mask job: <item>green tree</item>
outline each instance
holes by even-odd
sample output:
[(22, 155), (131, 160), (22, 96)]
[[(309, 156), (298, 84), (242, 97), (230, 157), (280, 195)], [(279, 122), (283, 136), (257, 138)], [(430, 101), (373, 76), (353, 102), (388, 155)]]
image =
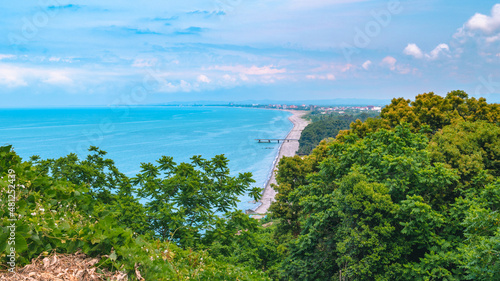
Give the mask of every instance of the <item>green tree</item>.
[[(426, 149), (428, 140), (425, 135), (412, 133), (409, 125), (402, 125), (390, 131), (382, 129), (361, 139), (355, 135), (346, 137), (344, 141), (334, 141), (329, 144), (329, 156), (321, 162), (319, 171), (308, 176), (308, 184), (297, 187), (289, 196), (302, 207), (299, 220), (303, 231), (290, 245), (290, 254), (283, 264), (283, 271), (286, 278), (306, 280), (326, 280), (342, 276), (347, 280), (388, 280), (399, 279), (401, 275), (423, 277), (428, 276), (457, 276), (457, 261), (454, 255), (441, 263), (430, 264), (430, 270), (418, 272), (419, 261), (434, 251), (448, 252), (442, 245), (442, 241), (447, 234), (443, 233), (447, 226), (443, 219), (448, 204), (454, 203), (455, 189), (458, 178), (455, 171), (451, 170), (440, 163), (433, 165)], [(460, 239), (449, 241), (455, 245)], [(441, 275), (433, 274), (429, 272), (441, 272)]]
[(106, 152), (92, 145), (89, 149), (89, 155), (83, 160), (79, 159), (76, 154), (72, 153), (66, 156), (55, 159), (51, 159), (41, 160), (37, 155), (31, 158), (34, 167), (43, 174), (48, 175), (54, 180), (70, 182), (76, 186), (82, 186), (88, 191), (84, 192), (91, 197), (85, 207), (95, 216), (100, 216), (99, 213), (109, 213), (122, 224), (126, 225), (138, 233), (144, 234), (148, 230), (147, 225), (146, 210), (143, 205), (139, 203), (139, 199), (129, 177), (119, 171), (115, 165), (113, 160), (105, 158)]
[(488, 185), (481, 191), (468, 198), (468, 203), (469, 209), (462, 224), (465, 229), (465, 239), (463, 244), (459, 249), (462, 256), (462, 265), (467, 271), (467, 278), (470, 280), (496, 280), (500, 274), (500, 180), (497, 179), (494, 183)]
[[(335, 140), (323, 141), (317, 149), (320, 161), (306, 166), (309, 157), (283, 160), (285, 168), (282, 193), (276, 203), (278, 217), (288, 218), (287, 223), (294, 222), (300, 234), (288, 240), (287, 256), (280, 271), (283, 279), (319, 280), (493, 280), (498, 274), (498, 235), (500, 230), (497, 204), (499, 160), (499, 104), (486, 104), (484, 99), (469, 98), (464, 91), (454, 91), (443, 97), (430, 93), (417, 96), (414, 101), (398, 98), (382, 110), (381, 118), (352, 122), (350, 131), (340, 131)], [(285, 230), (277, 235), (288, 235)], [(289, 175), (301, 175), (298, 179)]]
[[(247, 265), (233, 264), (211, 257), (209, 251), (190, 248), (181, 249), (172, 241), (155, 239), (150, 231), (142, 235), (129, 227), (145, 228), (146, 225), (135, 225), (124, 219), (120, 215), (127, 217), (126, 213), (120, 214), (116, 213), (125, 210), (130, 213), (137, 206), (119, 206), (124, 202), (122, 196), (130, 195), (130, 188), (121, 188), (131, 182), (124, 175), (119, 176), (120, 182), (115, 181), (115, 175), (119, 175), (119, 171), (111, 171), (113, 164), (109, 161), (103, 161), (104, 153), (95, 148), (86, 160), (79, 160), (72, 155), (55, 160), (42, 160), (35, 156), (32, 161), (25, 162), (12, 150), (11, 146), (0, 147), (0, 257), (3, 261), (10, 250), (8, 242), (11, 233), (8, 227), (11, 212), (17, 218), (15, 236), (16, 246), (16, 266), (23, 266), (35, 258), (46, 255), (50, 252), (69, 253), (81, 252), (99, 259), (97, 267), (113, 270), (122, 270), (128, 272), (130, 280), (136, 280), (135, 275), (137, 269), (146, 280), (269, 280), (266, 273)], [(257, 222), (240, 212), (233, 212), (232, 217), (221, 225), (227, 229), (244, 227), (254, 230)], [(10, 181), (16, 184), (16, 207), (9, 206)], [(248, 265), (258, 265), (254, 256), (248, 255)], [(226, 238), (230, 241), (238, 237), (233, 235)], [(7, 275), (0, 271), (0, 280)], [(97, 184), (95, 190), (89, 182)], [(243, 247), (242, 257), (248, 247)], [(219, 175), (220, 170), (216, 170), (215, 174)], [(133, 219), (132, 213), (128, 219)], [(107, 201), (101, 198), (112, 199)]]
[(299, 147), (298, 154), (309, 154), (323, 139), (336, 137), (340, 130), (344, 130), (349, 129), (349, 124), (354, 121), (359, 122), (364, 122), (368, 117), (376, 115), (373, 112), (372, 114), (366, 113), (362, 113), (357, 115), (321, 115), (321, 117), (312, 118), (313, 122), (305, 127), (301, 134), (299, 141)]
[(500, 104), (488, 104), (484, 98), (477, 99), (473, 97), (469, 98), (466, 92), (459, 90), (449, 92), (444, 98), (431, 92), (422, 94), (416, 96), (414, 101), (402, 98), (394, 98), (389, 105), (383, 108), (380, 115), (380, 120), (369, 119), (363, 123), (359, 122), (351, 124), (351, 132), (342, 132), (342, 134), (351, 133), (363, 137), (370, 132), (374, 132), (381, 128), (393, 128), (402, 123), (402, 122), (409, 123), (413, 133), (423, 130), (429, 135), (433, 134), (442, 128), (456, 121), (476, 121), (481, 120), (498, 125), (500, 121)]
[[(184, 246), (194, 246), (200, 243), (204, 232), (214, 228), (220, 213), (224, 214), (233, 210), (239, 201), (238, 197), (251, 190), (250, 186), (254, 181), (251, 177), (251, 173), (241, 173), (237, 176), (230, 176), (227, 159), (223, 155), (219, 155), (210, 160), (206, 160), (197, 155), (191, 158), (192, 162), (176, 164), (171, 157), (163, 157), (157, 161), (158, 165), (143, 162), (141, 171), (132, 182), (140, 187), (138, 191), (139, 196), (148, 200), (146, 204), (149, 224), (156, 236), (163, 240), (171, 239)], [(259, 195), (258, 191), (252, 194)]]
[(281, 235), (289, 233), (296, 237), (300, 233), (301, 229), (298, 219), (301, 210), (301, 206), (295, 201), (291, 201), (290, 193), (300, 186), (308, 183), (306, 176), (314, 170), (311, 162), (298, 156), (292, 157), (283, 157), (279, 163), (276, 178), (278, 185), (273, 185), (273, 188), (278, 192), (275, 197), (275, 202), (272, 203), (269, 210), (272, 214), (272, 217), (280, 220), (277, 231)]
[[(429, 149), (431, 157), (434, 162), (440, 162), (445, 163), (458, 170), (462, 183), (468, 187), (480, 178), (489, 182), (500, 176), (500, 127), (494, 124), (484, 121), (468, 122), (462, 121), (444, 127), (434, 135), (429, 144)], [(485, 179), (482, 173), (486, 173), (487, 177)]]

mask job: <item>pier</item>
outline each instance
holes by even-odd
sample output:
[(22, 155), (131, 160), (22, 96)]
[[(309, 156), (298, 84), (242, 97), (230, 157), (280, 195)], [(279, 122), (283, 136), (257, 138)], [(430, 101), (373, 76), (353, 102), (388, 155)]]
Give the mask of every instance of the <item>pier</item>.
[(254, 139), (256, 140), (260, 143), (270, 143), (276, 141), (277, 143), (284, 142), (297, 141), (300, 139)]

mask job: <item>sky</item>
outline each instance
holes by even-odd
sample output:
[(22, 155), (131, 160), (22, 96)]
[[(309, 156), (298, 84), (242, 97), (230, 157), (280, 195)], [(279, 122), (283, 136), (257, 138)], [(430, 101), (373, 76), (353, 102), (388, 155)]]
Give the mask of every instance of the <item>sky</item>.
[(500, 96), (500, 2), (484, 0), (400, 0), (212, 0), (156, 1), (62, 0), (14, 1), (0, 0), (5, 3), (0, 11), (0, 107), (34, 107), (133, 105), (205, 100), (235, 102), (249, 100), (272, 100), (283, 101), (349, 98), (368, 99), (413, 98), (419, 94), (431, 91), (441, 95), (453, 90), (464, 89), (471, 96), (486, 96), (491, 102)]

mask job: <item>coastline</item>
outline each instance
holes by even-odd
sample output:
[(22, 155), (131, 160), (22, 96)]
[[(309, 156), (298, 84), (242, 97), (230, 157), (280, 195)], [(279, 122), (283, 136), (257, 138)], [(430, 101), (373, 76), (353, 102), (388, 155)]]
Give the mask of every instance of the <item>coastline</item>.
[[(283, 156), (292, 157), (295, 155), (299, 147), (298, 141), (293, 141), (289, 142), (283, 142), (280, 147), (277, 158), (274, 162), (270, 179), (267, 182), (261, 197), (259, 201), (261, 204), (256, 208), (252, 210), (249, 210), (251, 214), (254, 214), (253, 218), (258, 218), (266, 213), (271, 204), (274, 200), (275, 196), (277, 193), (271, 186), (271, 184), (276, 184), (275, 174), (277, 170), (277, 166), (280, 160)], [(293, 127), (286, 137), (286, 139), (299, 139), (302, 131), (310, 122), (302, 118), (308, 111), (288, 110), (284, 110), (293, 114), (288, 119), (293, 123)]]

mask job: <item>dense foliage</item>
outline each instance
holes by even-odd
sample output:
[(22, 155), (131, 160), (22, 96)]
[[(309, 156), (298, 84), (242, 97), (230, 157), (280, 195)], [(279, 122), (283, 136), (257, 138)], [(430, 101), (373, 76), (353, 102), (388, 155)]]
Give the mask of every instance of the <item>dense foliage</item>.
[[(89, 157), (82, 160), (72, 154), (62, 158), (42, 160), (37, 157), (25, 162), (8, 146), (0, 147), (1, 228), (0, 237), (0, 255), (3, 259), (9, 252), (11, 213), (16, 216), (15, 245), (18, 265), (26, 264), (33, 258), (54, 251), (69, 253), (80, 251), (88, 255), (101, 257), (100, 267), (127, 271), (134, 280), (136, 268), (146, 280), (395, 280), (500, 280), (500, 108), (498, 104), (489, 104), (483, 99), (469, 98), (463, 91), (452, 91), (445, 98), (430, 93), (417, 96), (415, 102), (397, 98), (382, 111), (381, 117), (352, 122), (350, 130), (342, 131), (335, 139), (323, 140), (306, 156), (284, 157), (279, 164), (276, 201), (270, 207), (270, 215), (260, 222), (235, 209), (238, 195), (248, 192), (257, 198), (261, 190), (249, 188), (253, 181), (248, 173), (231, 176), (227, 167), (227, 159), (220, 155), (208, 160), (195, 155), (190, 163), (175, 163), (172, 158), (162, 157), (156, 164), (143, 163), (139, 174), (131, 179), (120, 172), (101, 150), (91, 146)], [(16, 206), (9, 206), (9, 186), (16, 183)]]
[(409, 105), (409, 101), (396, 99), (382, 111), (381, 118), (351, 124), (352, 129), (341, 133), (336, 140), (321, 143), (310, 156), (286, 158), (279, 162), (277, 201), (272, 205), (273, 217), (279, 221), (275, 238), (287, 245), (287, 252), (279, 273), (281, 279), (288, 280), (500, 280), (500, 226), (499, 201), (500, 187), (499, 172), (500, 150), (499, 105), (487, 104), (484, 99), (469, 99), (465, 92), (455, 91), (442, 98), (431, 93), (417, 96), (416, 101)]
[(416, 96), (414, 101), (402, 98), (394, 98), (389, 105), (382, 109), (379, 119), (370, 118), (365, 122), (357, 121), (351, 125), (351, 130), (343, 133), (342, 135), (353, 133), (362, 137), (381, 128), (391, 129), (404, 122), (410, 124), (410, 127), (413, 132), (419, 132), (423, 130), (428, 134), (432, 134), (447, 125), (460, 121), (468, 121), (472, 122), (481, 120), (498, 125), (500, 121), (500, 104), (488, 104), (484, 98), (477, 99), (473, 97), (469, 98), (466, 92), (460, 90), (456, 90), (448, 93), (444, 98), (431, 92), (422, 94)]
[(379, 113), (370, 113), (365, 112), (356, 115), (340, 114), (329, 114), (325, 115), (309, 114), (307, 117), (313, 122), (308, 125), (305, 128), (302, 132), (299, 141), (299, 149), (297, 153), (300, 155), (308, 154), (319, 144), (321, 140), (328, 138), (333, 138), (338, 134), (340, 130), (344, 130), (349, 129), (349, 125), (356, 120), (364, 121), (370, 117), (375, 117)]
[[(258, 223), (234, 208), (238, 195), (250, 190), (251, 174), (241, 174), (235, 177), (230, 176), (227, 167), (227, 159), (220, 155), (208, 160), (193, 156), (192, 163), (175, 164), (170, 158), (161, 158), (156, 166), (152, 164), (143, 164), (141, 173), (132, 179), (119, 172), (112, 160), (103, 158), (107, 153), (91, 146), (90, 154), (85, 160), (81, 160), (73, 154), (57, 159), (40, 160), (38, 156), (27, 162), (22, 161), (9, 145), (0, 149), (0, 187), (1, 191), (0, 212), (1, 223), (0, 248), (2, 259), (9, 253), (12, 246), (9, 242), (12, 214), (16, 216), (15, 233), (16, 266), (21, 266), (39, 255), (46, 255), (53, 251), (64, 253), (82, 252), (90, 256), (102, 257), (99, 267), (127, 271), (134, 280), (136, 268), (146, 280), (182, 280), (186, 279), (211, 280), (233, 279), (248, 280), (266, 280), (265, 274), (251, 266), (231, 264), (211, 257), (205, 247), (216, 241), (227, 241), (237, 236), (238, 231), (256, 228)], [(12, 203), (8, 197), (15, 184), (16, 202)], [(213, 210), (224, 212), (221, 216), (214, 215)], [(141, 199), (149, 199), (146, 205), (140, 203)], [(133, 183), (138, 183), (138, 190), (134, 188)], [(260, 190), (253, 190), (252, 194), (258, 194)], [(204, 196), (203, 200), (196, 196)]]

